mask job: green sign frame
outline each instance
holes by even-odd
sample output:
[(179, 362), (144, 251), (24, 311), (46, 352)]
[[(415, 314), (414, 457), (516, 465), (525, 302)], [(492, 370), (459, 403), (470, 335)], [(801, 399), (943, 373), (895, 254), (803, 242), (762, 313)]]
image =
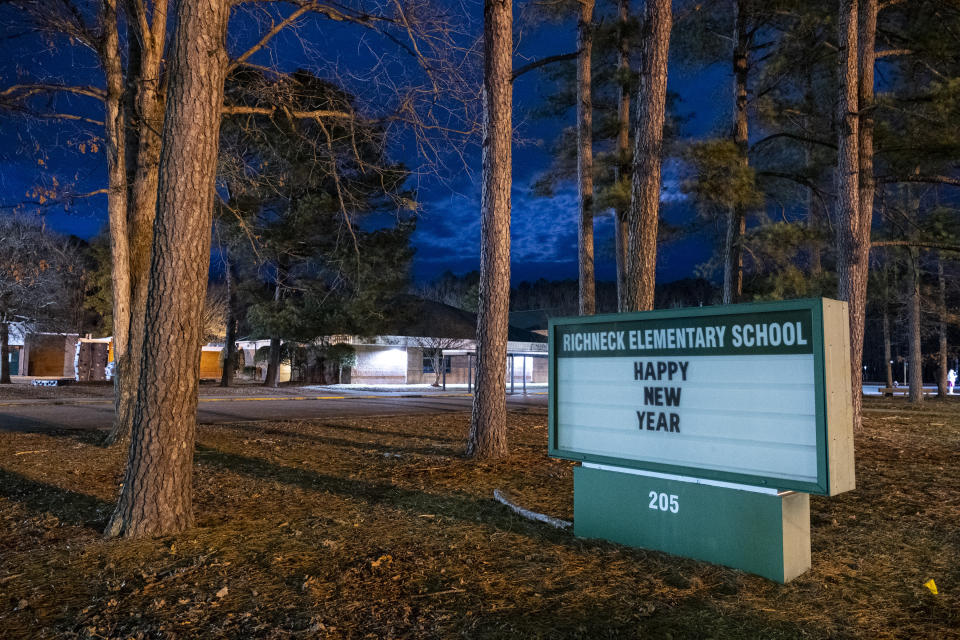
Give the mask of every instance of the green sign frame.
[[(550, 319), (548, 341), (549, 365), (548, 406), (549, 456), (557, 458), (581, 461), (695, 478), (823, 495), (834, 495), (854, 488), (852, 417), (848, 312), (846, 303), (823, 298), (611, 314)], [(558, 431), (557, 362), (559, 357), (558, 340), (561, 333), (574, 326), (589, 327), (602, 324), (633, 325), (681, 319), (714, 319), (721, 322), (731, 316), (747, 316), (755, 320), (795, 311), (809, 311), (812, 326), (809, 338), (813, 354), (814, 374), (817, 474), (816, 482), (661, 463), (630, 458), (613, 457), (558, 448)], [(696, 355), (688, 351), (673, 351), (674, 355)], [(590, 353), (577, 357), (591, 357)]]

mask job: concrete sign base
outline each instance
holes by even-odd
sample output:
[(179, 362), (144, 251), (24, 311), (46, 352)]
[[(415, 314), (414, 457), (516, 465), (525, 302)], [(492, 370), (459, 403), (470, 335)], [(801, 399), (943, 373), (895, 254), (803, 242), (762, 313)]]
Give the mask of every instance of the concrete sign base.
[(739, 569), (782, 583), (788, 582), (811, 568), (809, 494), (781, 492), (719, 482), (705, 483), (701, 480), (587, 464), (574, 469), (574, 533), (580, 537), (605, 539), (631, 546), (661, 551)]

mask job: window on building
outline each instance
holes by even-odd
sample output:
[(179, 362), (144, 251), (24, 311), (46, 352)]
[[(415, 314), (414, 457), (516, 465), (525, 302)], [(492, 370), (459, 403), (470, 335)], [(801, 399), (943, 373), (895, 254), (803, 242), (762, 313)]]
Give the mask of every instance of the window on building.
[[(425, 356), (423, 358), (423, 373), (435, 373), (433, 357)], [(446, 373), (451, 373), (451, 358), (448, 356), (444, 358), (444, 367)]]

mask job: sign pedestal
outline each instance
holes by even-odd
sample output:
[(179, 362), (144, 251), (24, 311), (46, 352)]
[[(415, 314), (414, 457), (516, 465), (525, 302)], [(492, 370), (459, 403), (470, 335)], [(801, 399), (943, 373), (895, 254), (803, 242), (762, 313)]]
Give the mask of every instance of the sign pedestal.
[(574, 534), (580, 537), (600, 538), (636, 547), (656, 550), (727, 566), (785, 583), (802, 574), (811, 567), (809, 494), (790, 492), (779, 493), (724, 483), (704, 484), (694, 479), (681, 480), (671, 476), (589, 465), (574, 468)]

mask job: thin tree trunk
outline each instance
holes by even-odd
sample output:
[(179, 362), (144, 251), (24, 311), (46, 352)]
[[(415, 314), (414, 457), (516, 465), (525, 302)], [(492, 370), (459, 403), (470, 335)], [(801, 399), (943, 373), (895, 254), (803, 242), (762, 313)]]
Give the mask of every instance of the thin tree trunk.
[[(275, 388), (278, 386), (278, 380), (281, 350), (281, 339), (278, 337), (271, 337), (269, 346), (267, 370), (264, 382), (264, 386)], [(278, 264), (277, 268), (274, 298), (274, 302), (278, 303), (280, 299), (281, 288), (280, 273), (280, 268)]]
[(862, 404), (862, 355), (864, 332), (866, 282), (869, 238), (863, 238), (863, 230), (859, 220), (860, 209), (859, 205), (858, 82), (858, 0), (841, 0), (838, 25), (840, 51), (839, 96), (837, 108), (838, 138), (838, 163), (836, 175), (837, 195), (837, 243), (838, 297), (848, 302), (850, 331), (852, 399), (855, 431), (860, 429)]
[(192, 478), (201, 341), (201, 319), (207, 284), (219, 129), (227, 61), (225, 38), (231, 4), (225, 0), (199, 0), (180, 3), (170, 65), (169, 112), (164, 124), (155, 233), (152, 252), (141, 373), (128, 462), (121, 493), (106, 534), (113, 536), (139, 537), (172, 534), (193, 526)]
[(512, 0), (484, 0), (484, 60), (481, 222), (481, 268), (477, 334), (477, 375), (470, 427), (466, 449), (467, 456), (477, 458), (492, 458), (505, 455), (507, 450), (505, 385), (510, 283), (510, 229), (512, 164)]
[(442, 371), (441, 367), (443, 367), (445, 363), (443, 361), (442, 350), (437, 348), (432, 356), (432, 360), (435, 376), (435, 380), (432, 386), (439, 387), (442, 375)]
[[(747, 108), (748, 104), (747, 85), (749, 68), (748, 60), (749, 37), (747, 30), (744, 0), (738, 0), (735, 4), (735, 20), (732, 63), (734, 82), (734, 107), (733, 140), (737, 147), (739, 155), (739, 163), (744, 167), (748, 165), (749, 133)], [(745, 226), (746, 210), (741, 204), (729, 208), (724, 250), (724, 276), (723, 299), (724, 305), (737, 302), (742, 298), (743, 276), (742, 249)]]
[(884, 301), (883, 318), (884, 361), (886, 374), (886, 386), (890, 389), (893, 385), (892, 357), (889, 312), (889, 309)]
[(938, 291), (938, 373), (937, 381), (938, 396), (945, 397), (947, 393), (948, 355), (947, 349), (946, 298), (946, 286), (942, 257), (938, 252), (937, 259)]
[[(624, 193), (630, 182), (631, 159), (629, 155), (630, 107), (630, 89), (629, 84), (630, 72), (629, 11), (629, 0), (619, 0), (618, 70), (619, 80), (617, 151), (617, 180)], [(618, 197), (614, 220), (618, 311), (626, 311), (626, 266), (628, 246), (627, 208), (622, 202), (622, 198)]]
[(579, 315), (593, 315), (595, 310), (594, 237), (594, 204), (592, 140), (593, 136), (592, 117), (593, 108), (591, 71), (592, 57), (594, 0), (579, 0), (580, 13), (578, 21), (578, 46), (577, 89), (578, 93), (577, 108), (578, 189), (579, 206), (578, 227)]
[(220, 387), (228, 387), (232, 385), (236, 366), (236, 353), (237, 313), (236, 288), (233, 275), (233, 262), (229, 255), (229, 249), (226, 249), (226, 263), (225, 276), (227, 292), (227, 314), (223, 369), (220, 383)]
[[(812, 188), (807, 188), (807, 201), (808, 213), (807, 226), (813, 236), (808, 245), (809, 259), (809, 273), (812, 278), (819, 278), (822, 273), (822, 249), (820, 236), (821, 223), (822, 217), (820, 211), (820, 204)], [(809, 151), (807, 153), (809, 157)]]
[(115, 346), (115, 351), (118, 355), (117, 366), (120, 376), (117, 398), (117, 409), (112, 430), (106, 439), (108, 444), (127, 441), (134, 418), (137, 385), (139, 381), (143, 348), (145, 313), (156, 211), (161, 145), (160, 133), (163, 129), (165, 116), (165, 100), (161, 83), (162, 56), (166, 37), (167, 0), (158, 0), (153, 5), (152, 22), (146, 31), (136, 30), (140, 43), (140, 67), (136, 104), (138, 132), (135, 180), (131, 189), (132, 199), (129, 204), (129, 257), (126, 277), (130, 300), (127, 324), (129, 333), (127, 350), (122, 351)]
[(670, 34), (672, 23), (672, 9), (670, 0), (648, 0), (646, 7), (636, 118), (635, 148), (633, 160), (632, 195), (628, 219), (627, 304), (628, 310), (648, 310), (653, 309), (661, 179), (661, 167)]
[(910, 289), (908, 297), (908, 332), (909, 358), (908, 362), (909, 380), (909, 396), (911, 403), (922, 403), (924, 399), (922, 385), (921, 325), (919, 253), (916, 248), (911, 247), (909, 257), (909, 283)]
[(0, 384), (11, 384), (9, 337), (9, 324), (5, 322), (0, 323)]

